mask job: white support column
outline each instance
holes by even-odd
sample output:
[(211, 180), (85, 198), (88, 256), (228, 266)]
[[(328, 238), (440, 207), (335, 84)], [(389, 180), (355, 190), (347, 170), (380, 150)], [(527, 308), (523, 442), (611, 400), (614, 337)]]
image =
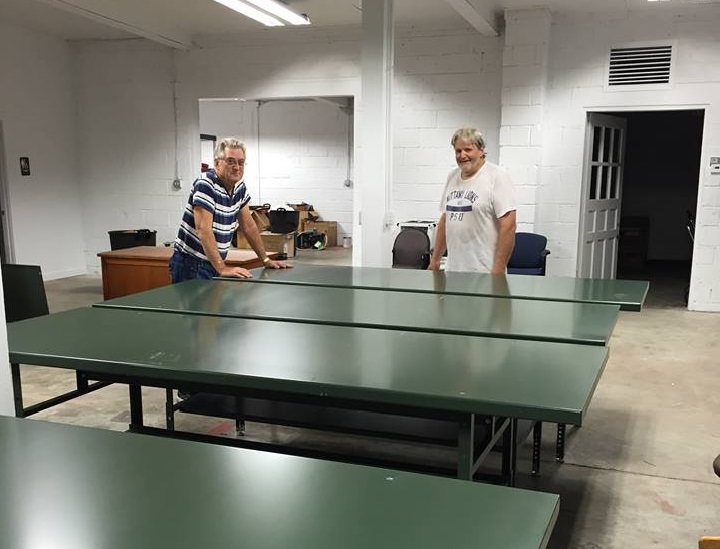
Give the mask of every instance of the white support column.
[(391, 108), (394, 54), (393, 9), (393, 0), (363, 0), (362, 29), (361, 93), (358, 122), (360, 139), (357, 166), (358, 177), (355, 197), (359, 218), (355, 222), (359, 226), (360, 242), (356, 237), (353, 259), (355, 265), (380, 267), (391, 265), (391, 231), (394, 221), (392, 211), (392, 161)]
[(518, 231), (531, 231), (535, 230), (537, 197), (542, 163), (543, 125), (548, 74), (548, 60), (551, 29), (551, 12), (545, 8), (505, 10), (506, 25), (505, 44), (503, 59), (503, 77), (500, 140), (500, 164), (509, 169), (518, 194)]
[[(0, 415), (10, 416), (14, 416), (14, 403), (11, 376), (8, 355), (7, 330), (6, 330), (7, 324), (4, 323), (4, 327), (0, 332)], [(0, 318), (5, 318), (4, 299), (4, 290), (0, 279)]]

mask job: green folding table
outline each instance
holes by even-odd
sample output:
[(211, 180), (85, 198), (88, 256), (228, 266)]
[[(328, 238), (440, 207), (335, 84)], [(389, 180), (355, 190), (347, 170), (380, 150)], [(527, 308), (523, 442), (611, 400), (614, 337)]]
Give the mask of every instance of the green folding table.
[(171, 547), (179, 549), (224, 549), (235, 546), (245, 549), (396, 549), (402, 547), (429, 549), (445, 546), (455, 549), (507, 548), (538, 549), (546, 546), (558, 514), (559, 498), (555, 495), (377, 468), (370, 468), (198, 443), (11, 418), (0, 417), (0, 547), (14, 548), (55, 548), (153, 549)]
[[(99, 303), (94, 306), (242, 318), (417, 331), (597, 345), (607, 345), (618, 317), (619, 305), (496, 298), (489, 297), (371, 290), (342, 287), (326, 287), (283, 284), (242, 284), (229, 280), (194, 280)], [(185, 412), (215, 414), (218, 409), (228, 409), (225, 415), (234, 416), (223, 399), (205, 399), (198, 397), (175, 406)], [(539, 473), (542, 424), (534, 424), (532, 470)], [(558, 425), (556, 457), (564, 460), (565, 425)], [(238, 419), (238, 429), (241, 433), (245, 423)]]
[[(18, 416), (24, 414), (18, 364), (23, 363), (72, 369), (102, 381), (127, 383), (130, 387), (131, 429), (143, 430), (141, 385), (291, 402), (450, 421), (457, 425), (457, 477), (472, 478), (484, 456), (475, 456), (474, 438), (477, 418), (491, 417), (504, 427), (518, 419), (580, 425), (607, 359), (608, 347), (442, 334), (240, 319), (94, 307), (75, 310), (9, 324), (8, 344)], [(514, 444), (507, 444), (502, 468), (512, 483)], [(277, 350), (279, 338), (292, 355)]]
[(321, 287), (278, 284), (241, 284), (228, 280), (192, 280), (98, 303), (94, 306), (267, 320), (417, 331), (597, 345), (606, 345), (617, 321), (619, 306), (593, 303), (578, 303), (435, 294), (369, 290), (339, 287)]
[(240, 283), (269, 283), (332, 287), (348, 287), (370, 289), (460, 295), (500, 297), (518, 299), (588, 303), (601, 303), (619, 305), (622, 310), (640, 311), (650, 285), (645, 281), (576, 278), (568, 277), (513, 275), (499, 276), (474, 273), (364, 267), (314, 266), (298, 265), (291, 269), (278, 270), (270, 269), (257, 269), (252, 271), (253, 279), (232, 279)]

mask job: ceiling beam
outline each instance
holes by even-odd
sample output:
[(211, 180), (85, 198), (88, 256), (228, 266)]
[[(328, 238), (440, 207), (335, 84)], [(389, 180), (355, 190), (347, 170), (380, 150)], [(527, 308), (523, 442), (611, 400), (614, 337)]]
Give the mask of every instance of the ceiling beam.
[(491, 8), (487, 6), (487, 2), (483, 2), (483, 0), (446, 0), (462, 17), (482, 35), (491, 36), (498, 36), (499, 32), (495, 23), (495, 17)]
[(169, 25), (164, 21), (148, 19), (147, 17), (136, 12), (125, 1), (109, 0), (39, 0), (49, 5), (126, 32), (178, 49), (188, 50), (194, 47), (190, 36)]

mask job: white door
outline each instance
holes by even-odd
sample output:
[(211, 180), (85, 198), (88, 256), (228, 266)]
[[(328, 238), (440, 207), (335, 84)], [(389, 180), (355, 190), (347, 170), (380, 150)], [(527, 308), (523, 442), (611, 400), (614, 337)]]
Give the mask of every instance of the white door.
[(582, 193), (578, 276), (582, 277), (614, 279), (616, 275), (625, 139), (626, 121), (621, 118), (589, 112), (585, 144), (585, 154)]

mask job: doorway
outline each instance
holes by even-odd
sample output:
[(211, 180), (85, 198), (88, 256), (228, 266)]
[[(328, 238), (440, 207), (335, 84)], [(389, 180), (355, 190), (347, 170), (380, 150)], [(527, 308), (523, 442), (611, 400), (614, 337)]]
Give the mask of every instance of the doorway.
[(680, 307), (686, 306), (692, 266), (693, 241), (689, 228), (694, 225), (697, 204), (704, 116), (704, 109), (691, 110), (614, 112), (608, 114), (625, 119), (627, 125), (617, 262), (617, 278), (650, 280), (649, 305)]
[[(330, 224), (329, 234), (333, 235), (328, 246), (335, 246), (346, 239), (349, 243), (353, 235), (354, 189), (354, 98), (350, 96), (327, 96), (322, 97), (219, 99), (204, 98), (199, 101), (200, 133), (220, 137), (227, 136), (239, 136), (247, 146), (246, 181), (253, 205), (269, 204), (273, 209), (282, 208), (289, 209), (291, 204), (305, 203), (314, 210), (320, 221)], [(203, 157), (202, 162), (212, 165), (211, 157)]]

